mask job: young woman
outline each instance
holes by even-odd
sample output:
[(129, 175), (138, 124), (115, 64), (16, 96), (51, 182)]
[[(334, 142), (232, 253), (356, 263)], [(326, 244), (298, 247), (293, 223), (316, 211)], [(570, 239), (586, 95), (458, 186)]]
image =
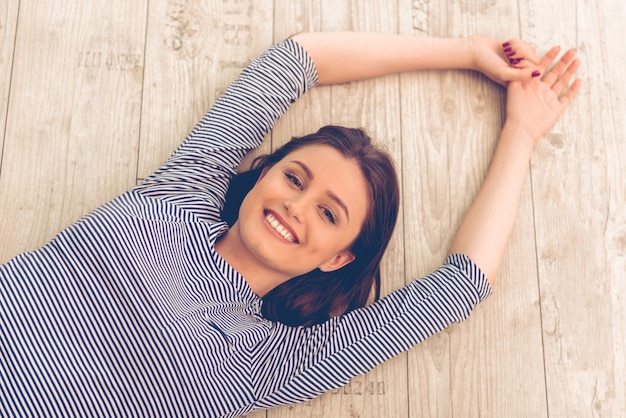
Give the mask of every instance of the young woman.
[[(389, 156), (374, 146), (363, 130), (328, 125), (313, 134), (293, 139), (270, 155), (257, 158), (253, 164), (253, 169), (236, 177), (230, 185), (221, 219), (234, 226), (217, 245), (219, 251), (248, 224), (249, 203), (266, 188), (274, 195), (281, 194), (277, 207), (263, 207), (264, 225), (271, 228), (280, 245), (273, 249), (287, 259), (298, 263), (298, 270), (281, 278), (279, 272), (273, 272), (259, 282), (259, 288), (254, 292), (263, 297), (262, 313), (265, 318), (293, 326), (310, 326), (365, 305), (372, 292), (373, 283), (376, 279), (376, 300), (379, 292), (379, 265), (394, 228), (399, 207), (399, 193), (395, 170)], [(302, 264), (308, 257), (292, 253), (295, 248), (309, 248), (316, 235), (324, 241), (338, 245), (341, 251), (332, 251), (333, 259), (321, 265), (319, 260), (308, 267)], [(306, 205), (315, 212), (310, 214), (298, 213), (302, 208), (293, 204), (305, 205), (308, 198), (315, 198), (316, 185), (334, 184), (333, 188), (323, 190), (315, 205)], [(232, 265), (241, 264), (245, 254), (236, 246)], [(285, 268), (288, 262), (274, 260), (281, 268)], [(243, 216), (240, 222), (236, 222), (241, 210)], [(259, 248), (269, 243), (262, 239)], [(304, 152), (304, 160), (297, 156)]]
[[(36, 252), (22, 254), (1, 267), (0, 416), (237, 416), (255, 410), (307, 400), (342, 384), (453, 323), (462, 321), (488, 293), (514, 220), (518, 200), (534, 144), (548, 130), (574, 96), (581, 82), (567, 86), (578, 65), (569, 51), (548, 71), (559, 50), (553, 49), (540, 61), (521, 40), (502, 45), (490, 39), (451, 40), (350, 33), (342, 34), (299, 34), (269, 49), (243, 72), (162, 168), (142, 184), (86, 216)], [(469, 68), (482, 71), (500, 84), (510, 80), (506, 122), (485, 182), (459, 229), (447, 259), (439, 269), (365, 308), (362, 291), (351, 277), (342, 283), (342, 275), (358, 274), (369, 289), (397, 212), (396, 178), (385, 155), (372, 149), (362, 132), (329, 126), (262, 161), (253, 187), (246, 196), (231, 229), (219, 218), (228, 184), (246, 151), (255, 147), (292, 102), (315, 84), (338, 82), (421, 68)], [(303, 314), (292, 324), (275, 312), (289, 301), (290, 291), (282, 292), (271, 302), (273, 292), (295, 277), (303, 288), (313, 281), (313, 291), (297, 294), (298, 301), (284, 311)], [(321, 316), (302, 306), (315, 306), (325, 275), (338, 272), (329, 282), (340, 295), (335, 302), (320, 305)], [(273, 308), (264, 310), (266, 296)], [(381, 226), (388, 213), (393, 221)]]

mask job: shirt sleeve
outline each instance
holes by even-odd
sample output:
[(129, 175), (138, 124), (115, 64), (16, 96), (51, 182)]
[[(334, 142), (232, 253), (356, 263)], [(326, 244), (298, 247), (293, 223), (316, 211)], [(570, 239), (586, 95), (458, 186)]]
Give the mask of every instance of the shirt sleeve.
[(143, 195), (167, 200), (192, 211), (202, 220), (218, 221), (230, 180), (235, 173), (246, 152), (259, 146), (274, 124), (298, 98), (317, 83), (317, 74), (313, 61), (303, 48), (295, 41), (288, 39), (271, 48), (251, 63), (216, 102), (165, 164), (134, 189)]
[(272, 378), (272, 382), (259, 382), (259, 407), (266, 408), (284, 404), (309, 400), (329, 390), (345, 385), (356, 375), (363, 374), (392, 357), (409, 349), (452, 324), (466, 319), (477, 304), (491, 294), (491, 289), (485, 276), (471, 259), (464, 255), (457, 254), (449, 256), (441, 267), (426, 277), (414, 280), (407, 286), (392, 293), (374, 304), (310, 328), (292, 328), (276, 326), (272, 353), (259, 367), (266, 370), (277, 369)]

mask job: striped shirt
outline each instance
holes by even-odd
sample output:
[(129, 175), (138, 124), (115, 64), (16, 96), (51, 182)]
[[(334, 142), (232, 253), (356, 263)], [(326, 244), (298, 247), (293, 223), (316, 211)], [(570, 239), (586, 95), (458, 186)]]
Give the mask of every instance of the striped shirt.
[(41, 249), (18, 256), (0, 268), (0, 416), (180, 416), (234, 417), (259, 409), (304, 401), (337, 387), (469, 315), (474, 306), (491, 293), (487, 280), (473, 262), (464, 255), (451, 255), (440, 268), (425, 278), (417, 279), (374, 304), (313, 327), (291, 327), (262, 318), (261, 299), (253, 293), (242, 276), (227, 264), (214, 249), (215, 242), (228, 228), (219, 218), (227, 186), (247, 150), (257, 147), (275, 122), (299, 96), (318, 82), (313, 61), (297, 43), (289, 39), (269, 49), (242, 73), (183, 142), (169, 160), (143, 183), (74, 223)]

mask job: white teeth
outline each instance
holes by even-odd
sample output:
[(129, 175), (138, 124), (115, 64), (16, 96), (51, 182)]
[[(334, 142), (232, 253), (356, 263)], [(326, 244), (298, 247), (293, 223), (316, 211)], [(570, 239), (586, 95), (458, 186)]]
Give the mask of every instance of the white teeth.
[(272, 214), (268, 213), (265, 218), (268, 223), (285, 239), (291, 242), (294, 242), (294, 238), (292, 234), (284, 228)]

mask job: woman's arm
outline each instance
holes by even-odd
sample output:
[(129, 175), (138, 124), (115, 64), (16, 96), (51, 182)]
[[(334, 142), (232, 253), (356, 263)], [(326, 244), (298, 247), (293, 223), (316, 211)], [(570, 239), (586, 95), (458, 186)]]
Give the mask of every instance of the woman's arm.
[(303, 46), (311, 56), (316, 66), (320, 84), (333, 84), (408, 71), (428, 69), (468, 69), (480, 71), (501, 85), (513, 80), (525, 80), (531, 78), (538, 60), (533, 48), (520, 41), (510, 41), (505, 49), (498, 40), (482, 37), (472, 37), (455, 39), (411, 36), (391, 34), (354, 32), (332, 32), (328, 33), (298, 33), (291, 38)]
[[(289, 327), (278, 323), (273, 325), (271, 334), (256, 351), (253, 374), (266, 377), (272, 382), (258, 383), (257, 401), (259, 406), (267, 408), (297, 401), (308, 400), (328, 390), (343, 386), (353, 377), (367, 372), (383, 362), (421, 342), (451, 325), (466, 320), (476, 305), (489, 296), (491, 290), (483, 274), (467, 256), (456, 254), (449, 256), (443, 265), (424, 278), (412, 280), (408, 285), (395, 291), (373, 304), (312, 327)], [(298, 347), (298, 350), (280, 349), (276, 347)], [(272, 375), (267, 375), (266, 370), (280, 370)]]
[[(492, 284), (496, 274), (515, 220), (518, 204), (529, 165), (530, 157), (535, 144), (552, 126), (577, 93), (581, 83), (578, 79), (568, 88), (568, 83), (578, 68), (580, 61), (574, 60), (575, 50), (569, 50), (545, 76), (542, 80), (534, 79), (525, 83), (511, 83), (508, 88), (507, 111), (506, 120), (494, 156), (483, 185), (462, 222), (449, 252), (466, 254), (477, 264)], [(540, 63), (540, 69), (545, 70), (557, 56), (559, 48), (552, 48)]]

